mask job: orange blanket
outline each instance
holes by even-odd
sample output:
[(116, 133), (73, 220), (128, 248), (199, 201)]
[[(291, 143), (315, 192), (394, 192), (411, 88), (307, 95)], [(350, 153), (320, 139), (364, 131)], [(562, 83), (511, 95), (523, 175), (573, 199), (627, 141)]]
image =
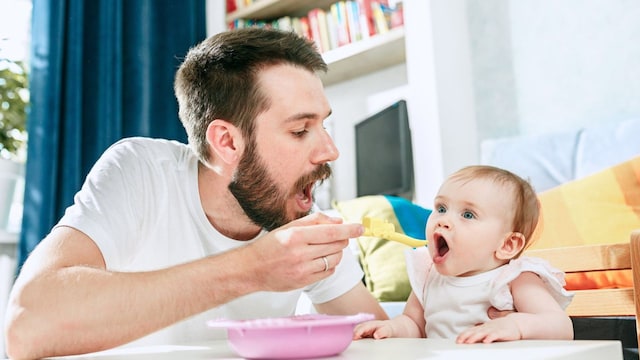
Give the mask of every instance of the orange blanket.
[[(567, 183), (539, 194), (542, 207), (542, 220), (533, 236), (534, 241), (530, 249), (591, 244), (628, 242), (632, 230), (640, 228), (640, 155), (627, 161), (584, 178)], [(616, 271), (567, 275), (567, 289), (576, 289), (624, 287), (632, 286), (630, 271)]]

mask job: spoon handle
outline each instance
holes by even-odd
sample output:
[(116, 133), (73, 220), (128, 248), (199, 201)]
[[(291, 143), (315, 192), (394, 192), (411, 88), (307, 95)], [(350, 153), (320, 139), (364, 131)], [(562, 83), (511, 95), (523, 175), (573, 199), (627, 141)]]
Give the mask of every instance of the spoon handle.
[(362, 222), (365, 229), (364, 236), (378, 237), (402, 243), (412, 247), (419, 247), (427, 245), (427, 241), (410, 237), (410, 236), (396, 232), (393, 224), (381, 219), (370, 217), (363, 217)]

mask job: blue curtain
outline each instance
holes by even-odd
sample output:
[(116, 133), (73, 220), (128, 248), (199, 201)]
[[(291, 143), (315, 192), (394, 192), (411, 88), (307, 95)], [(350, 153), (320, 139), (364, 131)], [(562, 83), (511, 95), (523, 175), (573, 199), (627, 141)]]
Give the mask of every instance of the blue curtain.
[(206, 37), (205, 0), (33, 0), (31, 69), (30, 76), (31, 106), (28, 122), (29, 140), (25, 188), (23, 221), (17, 261), (20, 267), (30, 252), (63, 215), (65, 208), (72, 204), (74, 195), (79, 189), (92, 165), (109, 145), (121, 138), (131, 136), (146, 136), (167, 138), (185, 142), (186, 135), (177, 116), (177, 103), (172, 89), (175, 72), (188, 49)]

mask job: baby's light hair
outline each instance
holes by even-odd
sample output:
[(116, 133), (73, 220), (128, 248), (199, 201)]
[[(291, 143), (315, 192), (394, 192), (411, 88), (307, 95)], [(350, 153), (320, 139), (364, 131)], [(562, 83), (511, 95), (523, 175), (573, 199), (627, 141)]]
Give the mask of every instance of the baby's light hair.
[(512, 231), (520, 233), (525, 237), (525, 244), (524, 249), (530, 246), (532, 237), (540, 218), (540, 202), (534, 189), (528, 181), (509, 171), (501, 168), (485, 165), (471, 165), (463, 168), (452, 174), (449, 178), (451, 180), (460, 180), (465, 182), (478, 179), (487, 179), (510, 187), (514, 202), (514, 210), (512, 227)]

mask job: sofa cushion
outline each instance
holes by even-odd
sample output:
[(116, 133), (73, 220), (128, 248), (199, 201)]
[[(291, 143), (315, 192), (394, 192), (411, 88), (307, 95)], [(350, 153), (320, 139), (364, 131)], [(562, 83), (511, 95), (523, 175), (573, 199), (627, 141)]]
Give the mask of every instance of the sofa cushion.
[(575, 167), (576, 150), (580, 136), (578, 131), (571, 131), (540, 135), (490, 139), (484, 140), (481, 144), (481, 163), (506, 169), (530, 181), (537, 192), (544, 191), (575, 179)]
[(599, 171), (630, 159), (640, 154), (640, 142), (637, 137), (640, 132), (640, 119), (629, 119), (624, 121), (603, 123), (586, 127), (572, 131), (557, 132), (527, 136), (518, 136), (483, 140), (481, 144), (481, 163), (496, 166), (509, 170), (530, 181), (537, 192), (542, 192), (571, 181), (591, 175)]
[(579, 179), (593, 174), (599, 171), (630, 159), (640, 154), (640, 119), (630, 119), (623, 122), (586, 127), (579, 132), (579, 138), (575, 155), (575, 169), (574, 178)]

